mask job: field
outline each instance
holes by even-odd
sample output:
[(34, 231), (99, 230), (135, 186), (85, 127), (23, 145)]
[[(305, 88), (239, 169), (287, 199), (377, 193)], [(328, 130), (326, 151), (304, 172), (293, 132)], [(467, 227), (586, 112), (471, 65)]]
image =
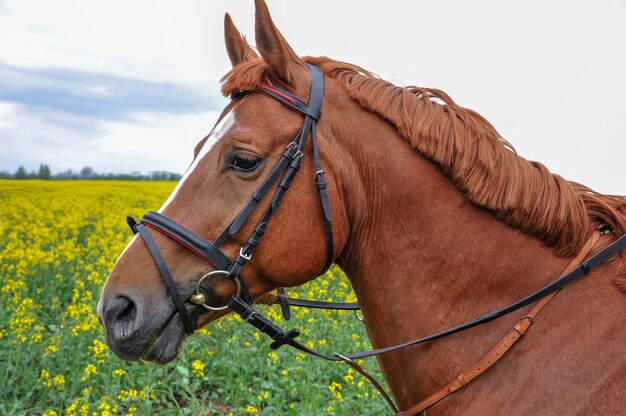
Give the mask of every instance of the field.
[[(127, 363), (117, 358), (107, 349), (95, 311), (101, 288), (115, 260), (132, 236), (123, 218), (129, 214), (139, 218), (148, 210), (160, 207), (175, 185), (170, 182), (45, 181), (0, 180), (0, 387), (0, 415), (140, 415), (163, 414), (224, 415), (364, 415), (389, 413), (385, 403), (373, 387), (345, 364), (324, 362), (286, 347), (271, 352), (268, 340), (231, 315), (200, 330), (188, 340), (179, 358), (164, 367), (142, 362)], [(298, 327), (304, 330), (300, 338), (312, 347), (328, 352), (349, 352), (371, 348), (363, 326), (351, 312), (312, 311), (293, 308), (294, 316), (290, 322), (282, 322), (278, 309), (262, 308), (270, 317), (286, 328)], [(354, 297), (346, 277), (334, 266), (327, 274), (304, 286), (289, 291), (290, 295), (324, 300), (353, 301)], [(364, 364), (375, 376), (381, 377), (374, 359)]]

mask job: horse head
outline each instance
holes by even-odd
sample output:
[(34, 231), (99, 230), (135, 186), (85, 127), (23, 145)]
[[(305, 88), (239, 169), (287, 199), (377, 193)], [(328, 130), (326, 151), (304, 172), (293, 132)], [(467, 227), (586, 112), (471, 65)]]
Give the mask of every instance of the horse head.
[[(155, 216), (172, 221), (208, 241), (220, 240), (219, 255), (229, 262), (243, 255), (247, 263), (241, 272), (242, 280), (252, 299), (279, 287), (300, 285), (317, 276), (339, 251), (345, 238), (345, 220), (337, 182), (327, 175), (326, 208), (333, 207), (333, 230), (325, 231), (321, 224), (324, 216), (316, 188), (316, 164), (327, 165), (332, 150), (329, 146), (330, 127), (323, 119), (315, 126), (320, 155), (313, 155), (312, 133), (308, 131), (300, 149), (293, 144), (303, 125), (303, 115), (265, 94), (255, 92), (260, 86), (267, 89), (263, 92), (298, 97), (305, 103), (310, 99), (312, 76), (308, 66), (296, 55), (275, 26), (263, 1), (256, 1), (256, 40), (260, 56), (251, 48), (235, 27), (228, 13), (225, 18), (225, 42), (234, 69), (225, 77), (227, 85), (236, 70), (243, 68), (243, 74), (262, 70), (263, 85), (248, 85), (241, 79), (212, 131), (196, 145), (193, 161), (173, 192)], [(194, 292), (202, 297), (202, 303), (217, 310), (209, 311), (199, 305), (185, 306), (194, 327), (201, 327), (225, 314), (221, 309), (238, 290), (236, 285), (222, 273), (203, 280), (201, 287), (196, 288), (201, 277), (219, 268), (161, 229), (148, 222), (148, 236), (133, 238), (117, 261), (103, 289), (98, 308), (98, 315), (104, 327), (108, 345), (120, 357), (128, 360), (143, 359), (164, 363), (176, 358), (186, 334), (180, 310), (174, 302), (176, 295), (168, 290), (146, 244), (150, 238), (160, 254), (180, 299), (187, 300)], [(281, 182), (282, 177), (274, 174), (276, 182), (265, 186), (267, 195), (261, 199), (258, 194), (278, 166), (288, 171), (295, 158), (301, 166), (292, 183)], [(256, 238), (266, 234), (251, 258), (241, 251), (260, 225), (263, 229)], [(271, 194), (281, 186), (288, 187), (279, 209)], [(272, 209), (271, 221), (264, 222), (263, 214)], [(286, 154), (290, 159), (283, 164)]]

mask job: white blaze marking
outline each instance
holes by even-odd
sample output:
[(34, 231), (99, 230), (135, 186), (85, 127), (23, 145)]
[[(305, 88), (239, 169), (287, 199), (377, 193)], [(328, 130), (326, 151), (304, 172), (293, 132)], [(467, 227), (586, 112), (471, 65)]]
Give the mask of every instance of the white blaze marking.
[(208, 153), (218, 141), (222, 139), (225, 135), (232, 127), (235, 121), (234, 113), (233, 113), (232, 108), (213, 129), (206, 140), (197, 156), (187, 170), (168, 199), (159, 210), (158, 212), (161, 212), (169, 205), (185, 182), (194, 171), (200, 162)]

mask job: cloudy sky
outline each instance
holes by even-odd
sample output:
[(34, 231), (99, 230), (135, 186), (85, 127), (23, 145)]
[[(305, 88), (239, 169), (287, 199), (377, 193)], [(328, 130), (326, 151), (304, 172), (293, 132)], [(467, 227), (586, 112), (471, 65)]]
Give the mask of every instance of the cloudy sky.
[[(276, 23), (296, 51), (302, 55), (324, 55), (358, 64), (399, 85), (416, 85), (444, 89), (458, 103), (482, 113), (527, 159), (539, 160), (555, 172), (606, 193), (626, 194), (626, 0), (555, 1), (417, 1), (319, 0), (315, 2), (267, 0)], [(14, 172), (20, 164), (31, 170), (46, 162), (54, 172), (90, 166), (101, 172), (119, 172), (165, 170), (183, 172), (190, 163), (194, 144), (209, 132), (226, 100), (219, 95), (219, 79), (230, 68), (223, 44), (223, 14), (228, 10), (241, 31), (253, 39), (253, 0), (169, 1), (0, 1), (0, 170)]]

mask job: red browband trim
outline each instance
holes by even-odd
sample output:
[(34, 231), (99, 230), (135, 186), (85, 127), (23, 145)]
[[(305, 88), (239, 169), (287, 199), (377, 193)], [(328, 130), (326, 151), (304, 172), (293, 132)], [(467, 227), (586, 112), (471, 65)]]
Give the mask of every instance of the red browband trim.
[(282, 97), (290, 102), (294, 104), (298, 104), (296, 100), (295, 100), (291, 97), (285, 94), (278, 90), (268, 86), (261, 86), (259, 87), (260, 91), (267, 90), (268, 90)]
[(199, 252), (198, 251), (175, 236), (153, 225), (148, 223), (144, 223), (146, 226), (151, 228), (167, 236), (176, 241), (200, 257), (204, 260), (206, 260), (206, 258)]

